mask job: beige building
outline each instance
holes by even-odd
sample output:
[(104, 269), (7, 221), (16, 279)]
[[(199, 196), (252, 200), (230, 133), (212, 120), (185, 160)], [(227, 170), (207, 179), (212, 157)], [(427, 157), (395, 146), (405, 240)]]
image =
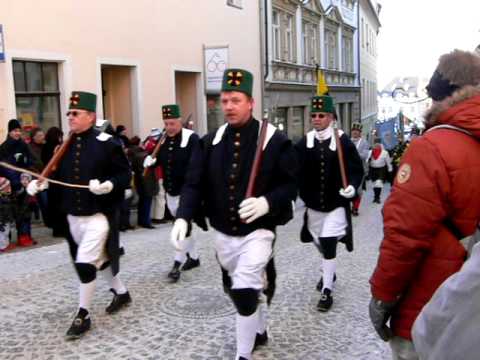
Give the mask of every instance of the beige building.
[(213, 129), (223, 122), (219, 106), (219, 87), (223, 70), (227, 67), (241, 67), (252, 71), (255, 77), (253, 96), (257, 98), (256, 117), (261, 113), (261, 73), (260, 22), (259, 3), (249, 0), (211, 0), (199, 2), (195, 0), (128, 1), (108, 0), (50, 0), (46, 1), (28, 0), (1, 0), (0, 5), (0, 23), (3, 33), (5, 59), (0, 64), (0, 138), (5, 137), (7, 120), (16, 117), (21, 119), (24, 127), (39, 126), (44, 129), (59, 125), (64, 131), (68, 130), (66, 111), (71, 90), (91, 91), (98, 95), (97, 109), (98, 117), (111, 120), (114, 125), (126, 125), (129, 135), (137, 134), (144, 138), (153, 127), (162, 128), (161, 104), (179, 103), (184, 121), (189, 118), (200, 133)]
[(381, 7), (375, 0), (360, 0), (360, 67), (361, 89), (361, 120), (364, 129), (363, 133), (370, 141), (373, 128), (375, 130), (375, 123), (378, 119), (378, 109), (377, 94), (378, 90), (377, 83), (377, 59), (378, 55), (377, 48), (377, 37), (380, 27), (379, 15)]

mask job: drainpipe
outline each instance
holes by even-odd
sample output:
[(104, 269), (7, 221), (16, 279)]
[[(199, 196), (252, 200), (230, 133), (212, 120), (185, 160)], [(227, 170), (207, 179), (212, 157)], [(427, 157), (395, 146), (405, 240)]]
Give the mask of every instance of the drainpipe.
[(260, 34), (260, 50), (262, 66), (260, 71), (262, 76), (261, 77), (262, 80), (261, 85), (261, 95), (262, 113), (262, 117), (268, 116), (268, 111), (266, 107), (265, 100), (265, 82), (268, 77), (269, 73), (269, 66), (268, 61), (269, 57), (268, 46), (268, 0), (264, 0), (262, 10), (262, 3), (263, 2), (259, 1), (259, 12)]
[(357, 55), (357, 61), (358, 67), (357, 71), (358, 77), (357, 75), (358, 86), (360, 87), (359, 96), (359, 100), (360, 116), (359, 121), (361, 124), (362, 120), (362, 97), (361, 76), (361, 31), (364, 31), (361, 27), (360, 18), (360, 1), (362, 1), (363, 0), (358, 0), (357, 5), (357, 50), (358, 48)]

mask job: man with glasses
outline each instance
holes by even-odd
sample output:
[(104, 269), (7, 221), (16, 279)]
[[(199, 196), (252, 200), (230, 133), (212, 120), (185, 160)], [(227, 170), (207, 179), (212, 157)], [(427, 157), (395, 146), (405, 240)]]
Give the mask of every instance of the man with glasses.
[[(59, 207), (68, 220), (69, 232), (67, 238), (76, 271), (80, 279), (79, 300), (79, 310), (66, 335), (67, 339), (77, 339), (90, 329), (91, 323), (89, 311), (95, 289), (97, 272), (100, 270), (109, 284), (114, 295), (112, 302), (106, 309), (107, 314), (115, 313), (131, 301), (130, 295), (118, 276), (120, 254), (118, 225), (120, 205), (130, 181), (130, 167), (120, 144), (107, 133), (101, 133), (94, 129), (96, 118), (96, 94), (74, 91), (70, 99), (69, 110), (67, 114), (72, 137), (67, 150), (60, 162), (54, 175), (55, 179), (72, 184), (88, 185), (88, 188), (58, 187), (61, 201)], [(47, 181), (33, 180), (28, 186), (28, 192), (32, 195), (49, 187)]]
[[(348, 251), (353, 251), (350, 203), (356, 195), (364, 174), (362, 161), (354, 145), (345, 133), (339, 130), (340, 144), (336, 144), (333, 125), (335, 108), (331, 96), (314, 96), (311, 101), (311, 116), (313, 129), (297, 143), (296, 147), (298, 152), (300, 165), (299, 178), (299, 194), (307, 207), (304, 218), (304, 223), (301, 233), (302, 242), (314, 242), (324, 258), (322, 264), (323, 274), (316, 288), (322, 293), (317, 306), (318, 311), (327, 312), (333, 304), (332, 290), (335, 279), (337, 241), (345, 242)], [(337, 152), (340, 145), (343, 150), (343, 158), (348, 184), (345, 189), (342, 184), (339, 159)]]
[[(293, 217), (292, 202), (296, 196), (296, 170), (297, 164), (294, 147), (289, 140), (272, 126), (268, 125), (265, 139), (259, 144), (260, 123), (253, 118), (254, 99), (252, 97), (253, 75), (244, 69), (227, 69), (224, 73), (221, 96), (221, 106), (227, 122), (216, 131), (203, 137), (203, 152), (197, 152), (188, 173), (182, 192), (171, 239), (177, 249), (184, 248), (187, 225), (203, 201), (206, 213), (214, 230), (216, 255), (222, 269), (224, 288), (237, 309), (236, 320), (237, 352), (235, 360), (251, 360), (253, 351), (257, 346), (264, 345), (268, 340), (266, 328), (267, 304), (273, 295), (275, 275), (273, 260), (273, 249), (276, 227), (285, 224)], [(263, 160), (256, 178), (256, 185), (252, 196), (246, 197), (246, 191), (258, 145), (263, 151)]]

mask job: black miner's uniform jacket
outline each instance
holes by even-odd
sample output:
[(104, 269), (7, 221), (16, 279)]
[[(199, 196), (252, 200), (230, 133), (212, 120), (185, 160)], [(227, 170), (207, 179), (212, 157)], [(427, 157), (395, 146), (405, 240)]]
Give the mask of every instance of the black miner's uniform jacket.
[[(183, 129), (181, 132), (173, 137), (167, 137), (162, 145), (158, 154), (157, 155), (157, 165), (161, 165), (163, 172), (163, 185), (167, 193), (172, 196), (176, 196), (180, 195), (182, 187), (184, 183), (187, 170), (192, 154), (200, 152), (200, 140), (197, 134), (193, 133), (191, 130)], [(185, 142), (187, 136), (189, 141), (182, 147), (182, 142)]]
[[(61, 199), (60, 208), (64, 215), (87, 216), (100, 212), (106, 215), (109, 223), (109, 236), (106, 249), (110, 259), (113, 275), (119, 271), (119, 255), (120, 257), (118, 226), (119, 216), (119, 205), (124, 197), (124, 191), (130, 185), (131, 173), (130, 166), (122, 148), (121, 144), (106, 134), (91, 128), (82, 133), (73, 135), (72, 141), (60, 163), (56, 172), (54, 178), (69, 183), (87, 185), (90, 180), (98, 179), (101, 183), (108, 180), (113, 183), (113, 190), (109, 194), (101, 195), (95, 195), (87, 189), (77, 189), (51, 184), (51, 186), (58, 186), (59, 198)], [(69, 233), (67, 238), (73, 259), (76, 257), (77, 246)]]
[[(234, 236), (244, 236), (257, 229), (263, 228), (275, 231), (276, 225), (282, 225), (289, 221), (293, 215), (292, 203), (296, 196), (296, 184), (297, 162), (295, 151), (290, 140), (278, 131), (273, 133), (264, 151), (260, 170), (256, 180), (255, 197), (263, 196), (267, 199), (270, 209), (269, 213), (249, 224), (241, 222), (238, 213), (239, 205), (244, 199), (256, 149), (260, 123), (253, 118), (246, 125), (240, 128), (235, 128), (226, 124), (217, 131), (206, 135), (202, 140), (202, 151), (194, 155), (193, 165), (189, 170), (176, 217), (191, 220), (200, 204), (204, 203), (206, 215), (215, 229), (227, 235)], [(220, 134), (223, 128), (225, 133)]]
[[(347, 235), (344, 241), (350, 251), (353, 249), (353, 242), (351, 230), (351, 216), (350, 203), (351, 199), (347, 199), (339, 194), (340, 189), (343, 188), (337, 150), (333, 151), (329, 148), (330, 144), (330, 138), (321, 142), (315, 138), (312, 148), (307, 148), (307, 136), (304, 136), (296, 145), (300, 166), (298, 182), (300, 198), (304, 201), (306, 207), (318, 211), (325, 212), (329, 212), (339, 207), (344, 207), (346, 211), (347, 219), (349, 226), (347, 230)], [(347, 182), (357, 190), (361, 184), (364, 172), (361, 159), (356, 148), (347, 135), (343, 134), (340, 137), (343, 153)]]

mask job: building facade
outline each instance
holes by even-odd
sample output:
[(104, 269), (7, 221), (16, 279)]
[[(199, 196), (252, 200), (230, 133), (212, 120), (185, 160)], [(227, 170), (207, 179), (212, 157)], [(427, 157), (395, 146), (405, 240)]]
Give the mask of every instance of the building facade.
[(316, 65), (323, 71), (332, 96), (334, 97), (341, 126), (349, 130), (352, 121), (358, 121), (360, 117), (358, 66), (358, 4), (356, 0), (265, 0), (265, 35), (263, 60), (265, 68), (265, 106), (269, 113), (272, 122), (294, 140), (298, 139), (310, 128), (309, 113), (309, 104), (311, 96), (315, 94), (317, 81), (316, 72)]
[(361, 105), (361, 123), (363, 124), (364, 134), (370, 142), (372, 133), (375, 128), (375, 123), (378, 118), (378, 110), (377, 95), (378, 91), (377, 82), (377, 37), (380, 27), (379, 15), (381, 7), (375, 0), (360, 0), (359, 11), (359, 28), (360, 34), (359, 38), (360, 44), (359, 48), (360, 52)]
[(425, 89), (430, 79), (415, 77), (395, 77), (379, 92), (378, 99), (378, 118), (377, 122), (381, 123), (393, 118), (399, 119), (396, 128), (396, 132), (403, 131), (408, 138), (412, 127), (416, 127), (423, 130), (424, 126), (424, 115), (432, 104), (432, 100), (428, 96)]
[(4, 137), (8, 120), (16, 117), (21, 119), (24, 127), (41, 126), (44, 130), (55, 125), (68, 130), (66, 115), (71, 90), (89, 91), (98, 94), (97, 117), (111, 120), (114, 125), (126, 125), (129, 135), (147, 136), (151, 128), (162, 128), (161, 104), (177, 103), (181, 106), (183, 121), (193, 120), (195, 129), (202, 133), (215, 128), (223, 122), (220, 109), (219, 94), (222, 72), (227, 67), (240, 67), (250, 70), (255, 76), (254, 95), (257, 99), (256, 116), (261, 114), (261, 77), (260, 8), (258, 2), (243, 0), (211, 0), (202, 2), (201, 7), (196, 0), (176, 0), (120, 2), (113, 0), (95, 0), (75, 1), (51, 0), (47, 2), (2, 0), (0, 4), (0, 24), (3, 30), (5, 58), (0, 64), (0, 136)]

